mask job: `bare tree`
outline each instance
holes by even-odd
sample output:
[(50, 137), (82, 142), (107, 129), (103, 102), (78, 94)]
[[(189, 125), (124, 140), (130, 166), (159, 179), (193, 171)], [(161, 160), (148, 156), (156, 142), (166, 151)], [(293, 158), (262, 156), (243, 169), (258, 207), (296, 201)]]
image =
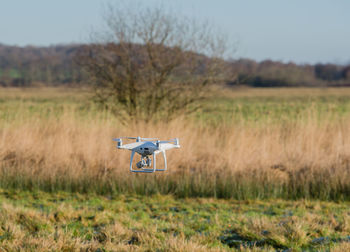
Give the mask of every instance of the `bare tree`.
[(116, 114), (135, 119), (171, 118), (181, 112), (188, 111), (192, 104), (205, 96), (205, 88), (210, 84), (219, 82), (226, 78), (225, 71), (225, 63), (222, 58), (226, 51), (226, 39), (219, 35), (206, 23), (200, 23), (184, 17), (180, 17), (166, 11), (161, 7), (152, 9), (142, 8), (135, 10), (120, 9), (110, 6), (105, 15), (105, 20), (108, 28), (106, 32), (98, 35), (94, 34), (95, 42), (84, 47), (78, 54), (78, 61), (84, 67), (94, 83), (96, 100), (105, 106), (112, 109)]

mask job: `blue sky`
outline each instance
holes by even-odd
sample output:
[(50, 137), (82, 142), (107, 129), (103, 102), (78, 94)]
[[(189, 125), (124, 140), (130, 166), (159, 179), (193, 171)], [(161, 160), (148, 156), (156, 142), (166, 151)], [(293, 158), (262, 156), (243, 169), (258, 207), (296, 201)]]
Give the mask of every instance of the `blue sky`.
[[(343, 64), (350, 63), (350, 0), (344, 0), (190, 0), (137, 0), (144, 5), (152, 7), (160, 2), (166, 7), (199, 19), (206, 19), (213, 23), (233, 41), (238, 43), (235, 58), (245, 57), (261, 61), (266, 59), (281, 60), (285, 62), (292, 61), (299, 63), (333, 62)], [(0, 43), (12, 45), (50, 45), (54, 44), (87, 42), (91, 29), (98, 29), (103, 26), (102, 12), (104, 3), (111, 2), (118, 5), (121, 1), (86, 0), (0, 0)]]

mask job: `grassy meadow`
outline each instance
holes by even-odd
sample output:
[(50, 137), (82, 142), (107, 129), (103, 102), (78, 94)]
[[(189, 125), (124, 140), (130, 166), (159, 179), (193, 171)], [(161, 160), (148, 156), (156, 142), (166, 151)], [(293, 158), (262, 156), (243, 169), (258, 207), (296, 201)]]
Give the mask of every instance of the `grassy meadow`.
[[(273, 89), (215, 89), (207, 100), (201, 102), (199, 110), (195, 114), (186, 115), (169, 122), (127, 123), (116, 118), (108, 111), (100, 110), (94, 103), (88, 89), (41, 88), (23, 89), (0, 89), (0, 251), (219, 251), (237, 249), (252, 251), (346, 251), (350, 249), (350, 214), (349, 210), (350, 184), (350, 89), (285, 88)], [(128, 171), (130, 152), (116, 149), (112, 138), (121, 136), (158, 137), (162, 139), (179, 137), (181, 149), (167, 151), (168, 171), (154, 174), (133, 174)], [(158, 164), (163, 164), (160, 156)]]
[[(243, 199), (281, 198), (285, 199), (312, 198), (326, 200), (341, 200), (350, 198), (350, 99), (350, 89), (256, 89), (216, 90), (216, 95), (202, 102), (200, 110), (192, 115), (179, 118), (170, 122), (128, 124), (115, 118), (110, 112), (99, 110), (93, 102), (88, 90), (74, 89), (16, 89), (0, 89), (0, 187), (7, 189), (43, 190), (49, 192), (60, 190), (72, 192), (92, 192), (100, 194), (129, 193), (148, 195), (157, 193), (174, 195), (178, 197), (209, 197)], [(116, 149), (112, 137), (131, 136), (156, 137), (163, 139), (176, 137), (180, 138), (181, 149), (169, 151), (167, 156), (169, 169), (166, 173), (150, 174), (132, 174), (128, 172), (130, 152)]]
[(0, 190), (0, 251), (223, 251), (237, 249), (248, 251), (312, 251), (346, 251), (350, 249), (350, 219), (348, 205), (344, 203), (337, 203), (305, 200), (293, 201), (278, 200), (270, 201), (245, 201), (199, 198), (177, 199), (170, 195), (156, 195), (152, 197), (133, 195), (97, 196), (99, 195), (61, 192), (53, 193)]

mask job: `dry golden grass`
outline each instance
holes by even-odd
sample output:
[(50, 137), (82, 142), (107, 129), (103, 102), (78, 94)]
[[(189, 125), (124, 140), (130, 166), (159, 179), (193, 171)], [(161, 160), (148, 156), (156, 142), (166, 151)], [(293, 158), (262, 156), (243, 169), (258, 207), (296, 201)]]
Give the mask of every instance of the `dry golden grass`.
[[(168, 123), (141, 123), (125, 126), (118, 125), (114, 118), (97, 119), (88, 115), (81, 121), (74, 111), (67, 109), (58, 117), (20, 119), (21, 112), (16, 120), (3, 123), (0, 128), (0, 179), (2, 187), (40, 188), (46, 190), (61, 189), (104, 192), (121, 191), (137, 191), (141, 193), (168, 192), (184, 196), (249, 197), (308, 197), (335, 198), (349, 197), (345, 193), (350, 191), (350, 119), (344, 118), (333, 122), (325, 120), (320, 123), (312, 113), (302, 120), (287, 123), (259, 125), (234, 124), (208, 127), (203, 123), (197, 123), (181, 118)], [(128, 168), (130, 152), (116, 149), (112, 137), (131, 136), (156, 137), (163, 139), (179, 136), (181, 149), (169, 151), (167, 156), (169, 169), (166, 173), (141, 176), (129, 173)]]

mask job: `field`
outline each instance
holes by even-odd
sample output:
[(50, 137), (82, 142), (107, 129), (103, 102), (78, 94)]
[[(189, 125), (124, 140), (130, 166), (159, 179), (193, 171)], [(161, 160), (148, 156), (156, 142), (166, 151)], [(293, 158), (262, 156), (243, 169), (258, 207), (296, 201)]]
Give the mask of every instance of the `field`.
[(73, 251), (78, 250), (87, 251), (140, 251), (220, 251), (238, 248), (246, 250), (289, 251), (301, 249), (311, 251), (320, 250), (345, 251), (350, 249), (350, 220), (348, 204), (304, 200), (294, 201), (277, 200), (269, 201), (241, 201), (198, 198), (176, 199), (171, 196), (155, 195), (151, 197), (133, 195), (99, 196), (91, 194), (47, 193), (39, 192), (7, 191), (1, 190), (0, 195), (1, 204), (0, 213), (0, 248), (6, 251), (26, 250), (33, 251)]
[[(350, 153), (350, 89), (322, 89), (310, 88), (213, 90), (214, 95), (200, 104), (200, 110), (170, 122), (126, 123), (116, 118), (108, 111), (101, 111), (92, 101), (90, 93), (86, 89), (36, 88), (32, 89), (0, 89), (0, 248), (7, 250), (76, 250), (80, 248), (95, 250), (160, 250), (187, 251), (211, 249), (222, 250), (233, 248), (278, 250), (297, 249), (311, 250), (316, 249), (343, 251), (349, 249), (349, 241)], [(160, 174), (132, 174), (128, 172), (129, 153), (115, 149), (112, 138), (124, 135), (167, 138), (180, 137), (181, 149), (168, 151), (168, 172)]]
[[(282, 198), (287, 199), (310, 198), (328, 200), (349, 199), (350, 185), (349, 167), (350, 161), (350, 99), (350, 91), (346, 89), (288, 89), (264, 90), (246, 89), (233, 91), (227, 90), (217, 90), (218, 94), (202, 103), (201, 110), (194, 114), (168, 122), (127, 124), (117, 119), (108, 111), (100, 111), (92, 102), (87, 90), (37, 89), (23, 91), (10, 89), (1, 91), (0, 120), (0, 187), (9, 189), (13, 188), (31, 190), (38, 189), (50, 192), (60, 190), (75, 192), (94, 192), (99, 194), (114, 193), (136, 193), (146, 195), (157, 193), (166, 194), (170, 193), (180, 197), (210, 197), (244, 199)], [(168, 152), (168, 163), (170, 168), (167, 173), (148, 176), (127, 173), (130, 153), (116, 150), (112, 138), (120, 136), (138, 136), (149, 137), (157, 136), (162, 139), (179, 137), (182, 148)]]

